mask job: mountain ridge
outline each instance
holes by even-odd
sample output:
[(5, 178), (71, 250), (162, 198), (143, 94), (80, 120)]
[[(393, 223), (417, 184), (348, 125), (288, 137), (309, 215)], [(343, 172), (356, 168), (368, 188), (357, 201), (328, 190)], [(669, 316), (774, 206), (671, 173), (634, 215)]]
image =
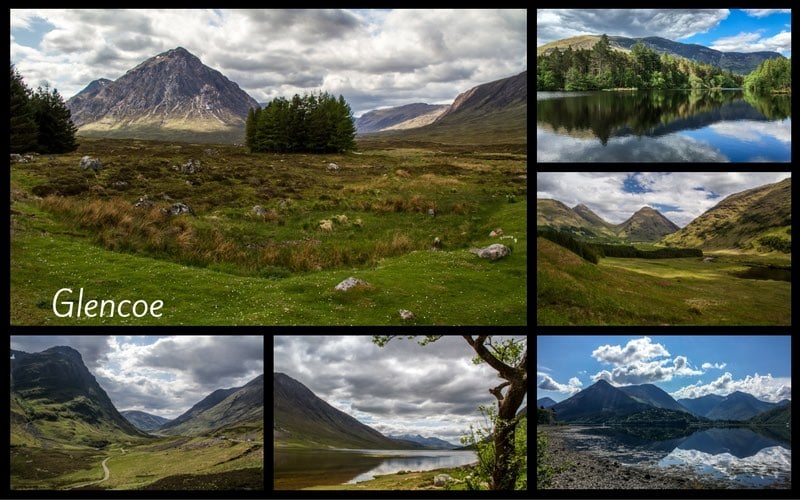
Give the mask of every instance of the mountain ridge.
[[(772, 58), (785, 58), (777, 52), (764, 51), (744, 53), (740, 52), (723, 52), (697, 44), (686, 44), (659, 37), (649, 37), (633, 38), (614, 35), (608, 35), (610, 46), (615, 50), (629, 52), (632, 46), (638, 41), (659, 52), (681, 57), (697, 62), (714, 65), (724, 70), (729, 70), (735, 73), (744, 75), (753, 71), (765, 60)], [(583, 35), (557, 40), (537, 47), (537, 55), (546, 54), (557, 48), (564, 49), (570, 45), (575, 50), (583, 48), (590, 49), (600, 40), (601, 35)]]

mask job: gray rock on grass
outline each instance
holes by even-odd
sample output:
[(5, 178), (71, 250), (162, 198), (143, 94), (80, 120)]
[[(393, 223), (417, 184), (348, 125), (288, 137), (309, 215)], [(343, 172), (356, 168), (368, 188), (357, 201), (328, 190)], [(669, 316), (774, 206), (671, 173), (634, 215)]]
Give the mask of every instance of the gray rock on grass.
[(353, 277), (349, 277), (336, 285), (334, 289), (338, 291), (348, 291), (354, 287), (359, 286), (370, 286), (366, 281)]
[(492, 244), (487, 247), (479, 249), (475, 248), (469, 251), (481, 258), (493, 261), (495, 261), (510, 255), (511, 249), (505, 245), (499, 244)]
[(85, 170), (90, 169), (96, 172), (102, 169), (103, 165), (99, 159), (88, 156), (83, 156), (80, 160), (79, 164), (81, 169)]

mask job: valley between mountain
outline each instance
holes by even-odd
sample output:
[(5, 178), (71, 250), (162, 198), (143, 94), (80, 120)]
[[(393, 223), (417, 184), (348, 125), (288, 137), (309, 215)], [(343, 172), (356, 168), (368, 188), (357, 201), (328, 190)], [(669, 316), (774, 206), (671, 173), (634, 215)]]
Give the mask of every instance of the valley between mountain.
[(681, 228), (651, 207), (643, 207), (622, 223), (614, 225), (605, 221), (583, 203), (571, 208), (557, 200), (537, 198), (537, 325), (791, 325), (791, 177), (782, 181), (731, 194)]
[(140, 412), (121, 414), (84, 364), (80, 353), (69, 347), (57, 346), (38, 353), (30, 353), (12, 350), (11, 433), (11, 488), (18, 490), (263, 490), (263, 374), (243, 386), (214, 391), (176, 419), (169, 420)]

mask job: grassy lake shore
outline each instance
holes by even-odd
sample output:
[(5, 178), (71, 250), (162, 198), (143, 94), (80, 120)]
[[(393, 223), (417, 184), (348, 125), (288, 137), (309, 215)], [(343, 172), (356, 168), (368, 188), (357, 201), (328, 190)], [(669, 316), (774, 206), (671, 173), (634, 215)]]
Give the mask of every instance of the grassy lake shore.
[[(438, 487), (433, 485), (434, 477), (440, 474), (447, 474), (459, 481), (463, 481), (463, 477), (469, 474), (473, 467), (472, 465), (458, 467), (437, 469), (426, 471), (403, 471), (394, 474), (376, 475), (374, 479), (353, 484), (341, 484), (325, 485), (303, 488), (303, 490), (444, 490), (446, 487)], [(448, 489), (455, 490), (466, 490), (464, 482), (451, 483)]]

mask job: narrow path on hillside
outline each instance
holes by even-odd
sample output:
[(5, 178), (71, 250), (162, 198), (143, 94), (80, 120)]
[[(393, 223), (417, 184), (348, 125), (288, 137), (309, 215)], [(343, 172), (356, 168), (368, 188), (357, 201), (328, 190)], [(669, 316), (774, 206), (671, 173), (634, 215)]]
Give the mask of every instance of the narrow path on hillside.
[(106, 457), (102, 462), (101, 465), (103, 469), (104, 473), (103, 479), (95, 481), (81, 483), (63, 488), (67, 490), (84, 487), (103, 482), (109, 479), (110, 475), (110, 471), (107, 466), (107, 462), (110, 457)]

